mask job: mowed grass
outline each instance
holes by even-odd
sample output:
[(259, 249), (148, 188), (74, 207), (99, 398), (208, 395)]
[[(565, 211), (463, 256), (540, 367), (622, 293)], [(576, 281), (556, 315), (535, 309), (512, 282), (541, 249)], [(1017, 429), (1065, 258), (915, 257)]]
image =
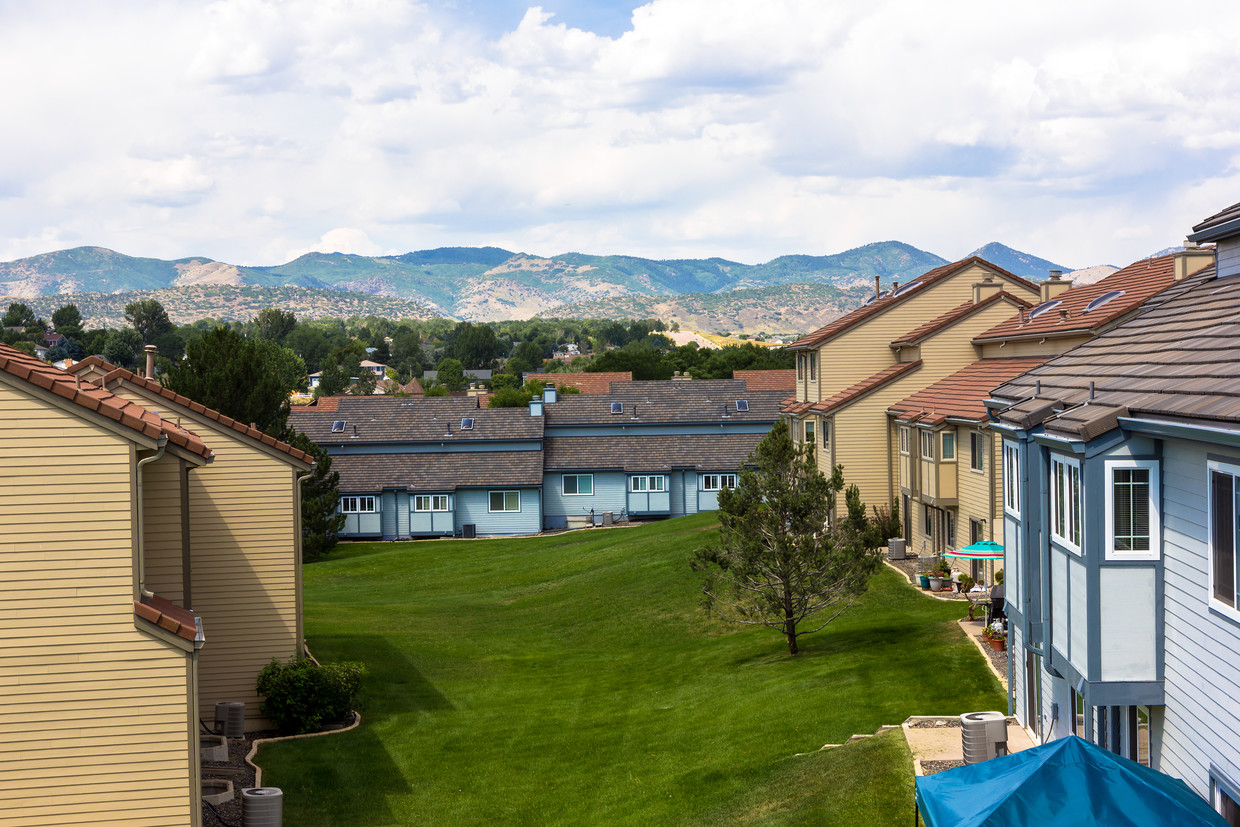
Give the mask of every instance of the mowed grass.
[(283, 788), (286, 823), (303, 825), (456, 824), (513, 823), (531, 824), (906, 823), (913, 808), (911, 758), (898, 732), (826, 752), (819, 748), (918, 714), (948, 714), (1003, 707), (1002, 691), (955, 623), (965, 608), (922, 597), (885, 569), (850, 611), (819, 633), (802, 639), (800, 654), (792, 658), (778, 633), (710, 620), (700, 609), (697, 578), (686, 565), (690, 550), (711, 540), (718, 530), (712, 514), (647, 525), (522, 539), (348, 545), (304, 571), (308, 646), (321, 660), (360, 660), (369, 670), (359, 702), (364, 725), (349, 733), (266, 745), (258, 755), (265, 785)]

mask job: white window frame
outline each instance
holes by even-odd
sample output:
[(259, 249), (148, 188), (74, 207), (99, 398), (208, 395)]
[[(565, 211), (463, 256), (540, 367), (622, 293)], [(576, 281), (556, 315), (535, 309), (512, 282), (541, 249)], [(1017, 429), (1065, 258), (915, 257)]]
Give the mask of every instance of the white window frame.
[(1207, 538), (1209, 553), (1207, 564), (1207, 595), (1209, 607), (1235, 619), (1240, 619), (1240, 583), (1233, 583), (1232, 605), (1215, 597), (1215, 526), (1213, 484), (1213, 475), (1216, 473), (1232, 477), (1232, 525), (1230, 531), (1232, 542), (1232, 562), (1233, 580), (1240, 580), (1236, 575), (1239, 570), (1236, 565), (1240, 555), (1237, 550), (1240, 540), (1237, 531), (1237, 514), (1240, 510), (1237, 506), (1237, 491), (1240, 487), (1240, 465), (1207, 460)]
[(815, 421), (807, 419), (804, 423), (804, 439), (805, 443), (811, 446), (815, 445)]
[(1003, 444), (1004, 496), (1004, 508), (1006, 513), (1018, 519), (1021, 515), (1020, 504), (1020, 477), (1019, 466), (1020, 456), (1019, 445), (1015, 442), (1004, 439)]
[(666, 491), (666, 475), (638, 475), (630, 477), (630, 492), (635, 493), (661, 493)]
[[(1106, 545), (1105, 556), (1107, 560), (1156, 560), (1161, 557), (1160, 484), (1160, 462), (1153, 460), (1114, 459), (1103, 462), (1106, 474), (1105, 497), (1105, 515)], [(1149, 549), (1141, 551), (1116, 548), (1114, 528), (1114, 510), (1115, 470), (1149, 470), (1149, 500), (1148, 505)]]
[(956, 533), (955, 516), (952, 511), (944, 509), (945, 546), (949, 549), (956, 549)]
[(808, 377), (809, 381), (817, 382), (817, 361), (815, 352), (808, 353)]
[[(1053, 542), (1081, 556), (1084, 539), (1084, 493), (1081, 478), (1081, 462), (1075, 458), (1053, 454), (1051, 458), (1049, 486), (1050, 492), (1050, 531)], [(1058, 530), (1062, 521), (1067, 532), (1062, 533)], [(1063, 501), (1067, 497), (1067, 511)]]
[(820, 429), (821, 445), (826, 446), (830, 443), (831, 435), (831, 424), (832, 420), (828, 419), (820, 419), (819, 421), (821, 425)]
[(419, 513), (432, 512), (446, 512), (449, 510), (448, 501), (448, 495), (444, 494), (433, 494), (431, 495), (415, 495), (414, 500), (414, 511)]
[(375, 513), (377, 510), (377, 498), (372, 495), (348, 495), (340, 497), (340, 512), (346, 514), (356, 514)]
[(923, 532), (926, 538), (933, 541), (934, 535), (934, 515), (931, 506), (922, 503), (923, 515)]
[(921, 454), (921, 459), (934, 460), (935, 456), (935, 434), (931, 431), (922, 429), (920, 432)]
[[(563, 474), (562, 480), (561, 492), (563, 496), (593, 496), (593, 474)], [(589, 491), (582, 492), (580, 484), (582, 479), (588, 479)], [(568, 479), (574, 479), (576, 490), (569, 492), (567, 483)]]
[(796, 367), (797, 365), (797, 380), (800, 381), (804, 379), (805, 371), (804, 372), (805, 362), (805, 354), (797, 354)]
[(980, 473), (985, 473), (987, 438), (984, 432), (974, 430), (970, 432), (970, 469), (975, 472)]
[(956, 435), (954, 430), (949, 428), (941, 432), (939, 441), (940, 457), (941, 461), (954, 463), (956, 461), (955, 440)]
[(727, 488), (733, 489), (737, 487), (737, 474), (715, 474), (703, 474), (701, 478), (703, 491), (717, 491)]
[(911, 429), (906, 426), (902, 426), (899, 428), (900, 436), (900, 451), (901, 455), (910, 455), (910, 435)]
[[(519, 490), (492, 490), (488, 491), (488, 513), (519, 513), (521, 510), (521, 498)], [(503, 497), (502, 508), (497, 509), (493, 507), (493, 499), (497, 494)], [(513, 508), (508, 507), (510, 495), (515, 497), (517, 507)]]

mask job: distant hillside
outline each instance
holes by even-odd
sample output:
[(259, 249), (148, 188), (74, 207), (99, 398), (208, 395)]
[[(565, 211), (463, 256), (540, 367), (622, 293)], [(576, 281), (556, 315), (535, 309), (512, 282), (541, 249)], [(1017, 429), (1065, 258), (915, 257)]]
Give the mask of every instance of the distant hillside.
[(157, 299), (165, 308), (174, 322), (181, 324), (212, 317), (224, 321), (249, 321), (267, 306), (293, 311), (299, 319), (372, 315), (392, 319), (428, 319), (441, 315), (424, 305), (410, 300), (328, 289), (313, 289), (291, 286), (269, 287), (217, 285), (196, 285), (173, 289), (111, 293), (67, 293), (59, 296), (24, 300), (41, 318), (49, 319), (56, 308), (68, 303), (76, 304), (89, 327), (115, 327), (125, 325), (124, 308), (129, 303), (149, 298)]
[(1066, 274), (1073, 269), (1011, 248), (996, 242), (992, 242), (970, 253), (971, 256), (978, 256), (1018, 276), (1037, 281), (1046, 280), (1049, 270), (1056, 269)]
[(629, 320), (656, 318), (669, 322), (675, 321), (684, 329), (754, 334), (762, 332), (772, 335), (802, 335), (823, 325), (862, 303), (873, 291), (873, 286), (855, 285), (844, 289), (822, 284), (786, 284), (770, 287), (739, 290), (721, 294), (684, 294), (673, 297), (627, 297), (578, 303), (556, 308), (545, 315), (549, 317)]

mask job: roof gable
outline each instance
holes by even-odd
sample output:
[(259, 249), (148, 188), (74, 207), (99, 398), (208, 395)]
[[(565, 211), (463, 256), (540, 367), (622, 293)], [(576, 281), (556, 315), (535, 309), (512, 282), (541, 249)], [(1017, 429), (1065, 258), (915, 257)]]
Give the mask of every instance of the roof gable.
[(1018, 309), (1027, 309), (1031, 306), (1029, 302), (1005, 292), (998, 292), (976, 303), (971, 301), (963, 303), (937, 318), (926, 323), (893, 341), (892, 346), (916, 344), (987, 308), (999, 303), (1008, 304), (1014, 311)]
[(922, 366), (922, 360), (895, 364), (843, 390), (827, 399), (809, 406), (809, 410), (819, 413), (831, 413), (856, 401), (907, 374), (917, 370)]
[(940, 424), (951, 418), (979, 421), (986, 419), (986, 402), (993, 388), (1022, 374), (1046, 361), (1046, 357), (989, 359), (980, 360), (890, 406), (888, 410), (902, 420), (934, 425)]

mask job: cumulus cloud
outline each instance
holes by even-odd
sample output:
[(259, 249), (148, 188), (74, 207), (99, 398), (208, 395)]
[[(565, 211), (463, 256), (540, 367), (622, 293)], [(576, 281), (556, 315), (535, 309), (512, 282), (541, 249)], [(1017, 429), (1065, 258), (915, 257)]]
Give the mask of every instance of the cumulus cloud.
[(995, 239), (1071, 266), (1128, 260), (1175, 242), (1193, 222), (1232, 202), (1240, 158), (1240, 75), (1234, 72), (1240, 7), (1217, 0), (1192, 4), (1193, 27), (1170, 20), (1152, 4), (1134, 3), (1121, 17), (1106, 8), (1054, 0), (1030, 8), (964, 0), (820, 3), (815, 0), (657, 0), (634, 8), (627, 30), (592, 31), (586, 12), (561, 21), (549, 2), (531, 6), (498, 35), (449, 4), (386, 0), (226, 0), (169, 4), (136, 0), (103, 5), (15, 2), (0, 5), (0, 72), (25, 81), (0, 87), (0, 104), (12, 128), (0, 132), (0, 152), (15, 160), (0, 187), (0, 248), (15, 258), (73, 238), (142, 255), (206, 255), (237, 263), (270, 264), (305, 251), (375, 253), (454, 244), (493, 244), (545, 254), (576, 250), (668, 257), (720, 255), (752, 263), (785, 253), (826, 253), (894, 237), (951, 258)]

